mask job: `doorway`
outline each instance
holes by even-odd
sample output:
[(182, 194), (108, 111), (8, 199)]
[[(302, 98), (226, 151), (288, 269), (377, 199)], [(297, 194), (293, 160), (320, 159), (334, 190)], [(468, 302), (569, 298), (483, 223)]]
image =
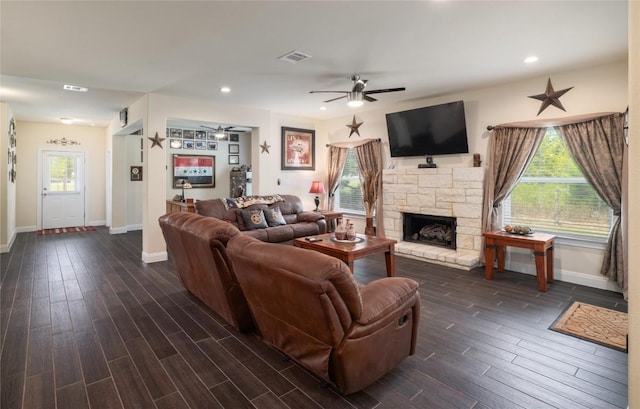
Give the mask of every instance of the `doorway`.
[(41, 211), (42, 229), (46, 229), (85, 226), (85, 153), (78, 151), (58, 151), (49, 150), (42, 151), (41, 164)]

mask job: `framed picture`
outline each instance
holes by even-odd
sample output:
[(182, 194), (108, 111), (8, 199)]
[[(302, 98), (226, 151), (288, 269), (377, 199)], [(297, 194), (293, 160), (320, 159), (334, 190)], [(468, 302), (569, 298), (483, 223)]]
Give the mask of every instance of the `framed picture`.
[(180, 139), (170, 139), (170, 148), (177, 149), (181, 149), (182, 147), (182, 142), (184, 142)]
[(232, 142), (239, 142), (239, 134), (236, 134), (232, 133), (230, 134), (229, 135), (229, 141)]
[(183, 130), (182, 132), (184, 140), (185, 139), (194, 139), (195, 135), (195, 131), (193, 130)]
[(216, 136), (214, 131), (208, 131), (207, 130), (206, 135), (207, 140), (217, 140)]
[(196, 140), (195, 143), (195, 149), (200, 150), (206, 150), (207, 148), (207, 146), (206, 141)]
[(170, 128), (169, 131), (169, 137), (172, 138), (182, 138), (183, 132), (182, 134), (182, 129), (176, 128)]
[(195, 145), (194, 144), (194, 140), (184, 140), (182, 146), (183, 149), (194, 149)]
[(181, 188), (183, 183), (190, 183), (193, 188), (215, 187), (215, 156), (199, 155), (189, 155), (173, 154), (173, 188)]
[(205, 140), (206, 138), (206, 131), (197, 130), (196, 132), (195, 130), (195, 139), (201, 140)]
[(228, 158), (228, 164), (239, 164), (239, 155), (229, 155)]
[(228, 153), (231, 154), (239, 154), (239, 144), (229, 144), (228, 149)]
[(315, 170), (315, 131), (295, 128), (282, 127), (282, 145), (281, 170)]
[(217, 150), (218, 148), (218, 143), (214, 141), (207, 141), (207, 149), (210, 150)]

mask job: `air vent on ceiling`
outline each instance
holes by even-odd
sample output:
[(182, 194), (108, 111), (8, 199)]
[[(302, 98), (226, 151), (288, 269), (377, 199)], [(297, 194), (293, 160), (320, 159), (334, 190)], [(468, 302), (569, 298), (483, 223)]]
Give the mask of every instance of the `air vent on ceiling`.
[(84, 87), (73, 85), (69, 85), (65, 84), (63, 88), (64, 90), (80, 92), (86, 92), (89, 90), (85, 87)]
[(311, 56), (307, 54), (297, 51), (292, 51), (278, 58), (280, 60), (295, 64), (305, 60), (311, 58)]

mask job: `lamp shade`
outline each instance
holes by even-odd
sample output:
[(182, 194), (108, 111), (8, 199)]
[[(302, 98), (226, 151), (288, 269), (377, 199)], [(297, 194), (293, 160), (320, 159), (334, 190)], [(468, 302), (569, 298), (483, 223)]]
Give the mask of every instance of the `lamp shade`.
[(319, 194), (323, 194), (325, 193), (325, 189), (322, 181), (313, 181), (310, 189), (309, 193)]

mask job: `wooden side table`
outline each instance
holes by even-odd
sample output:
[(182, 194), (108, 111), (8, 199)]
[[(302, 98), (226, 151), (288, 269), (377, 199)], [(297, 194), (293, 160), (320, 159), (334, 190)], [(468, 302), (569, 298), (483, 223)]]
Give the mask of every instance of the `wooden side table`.
[(332, 221), (339, 219), (343, 217), (343, 212), (341, 212), (330, 210), (320, 210), (320, 213), (322, 213), (327, 221), (327, 232), (334, 232), (335, 228), (335, 222)]
[(530, 249), (534, 251), (538, 286), (539, 291), (543, 292), (547, 290), (547, 283), (552, 283), (554, 280), (553, 249), (554, 241), (556, 236), (543, 233), (533, 233), (525, 235), (512, 234), (502, 231), (484, 232), (486, 245), (485, 254), (485, 279), (490, 280), (493, 278), (493, 267), (494, 255), (497, 256), (499, 272), (504, 272), (505, 264), (505, 248), (508, 246)]
[(186, 212), (195, 213), (195, 207), (193, 202), (183, 202), (171, 200), (166, 200), (166, 213), (179, 212)]

